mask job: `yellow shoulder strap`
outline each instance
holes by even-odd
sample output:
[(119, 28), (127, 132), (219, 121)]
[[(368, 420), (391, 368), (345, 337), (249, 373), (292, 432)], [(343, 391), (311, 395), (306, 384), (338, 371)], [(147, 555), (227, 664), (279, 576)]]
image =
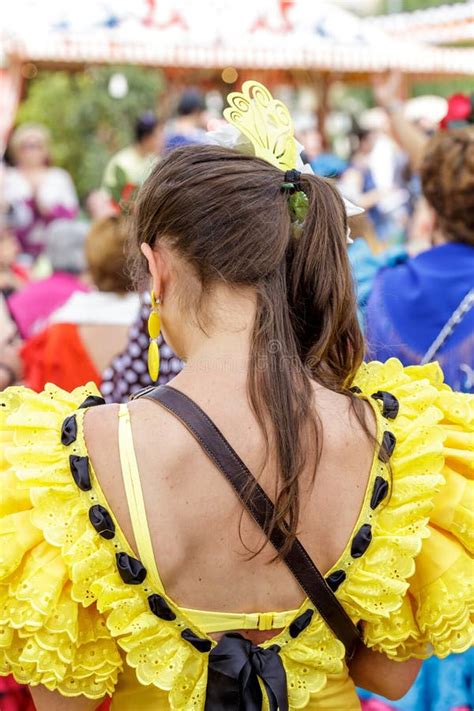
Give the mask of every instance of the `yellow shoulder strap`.
[(119, 421), (118, 436), (121, 467), (127, 501), (138, 554), (141, 561), (154, 581), (154, 585), (164, 592), (164, 588), (156, 565), (147, 518), (137, 461), (134, 446), (129, 409), (126, 404), (121, 404), (119, 411)]

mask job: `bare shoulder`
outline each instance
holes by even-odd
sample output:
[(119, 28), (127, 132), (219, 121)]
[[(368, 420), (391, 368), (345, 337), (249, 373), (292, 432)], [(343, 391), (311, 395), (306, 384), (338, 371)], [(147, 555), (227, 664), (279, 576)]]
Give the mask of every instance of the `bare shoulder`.
[(368, 403), (362, 400), (356, 401), (350, 396), (334, 392), (322, 386), (314, 384), (314, 400), (316, 409), (322, 425), (324, 439), (328, 444), (331, 440), (336, 439), (339, 447), (353, 447), (363, 442), (371, 444), (376, 433), (376, 424), (373, 410)]
[(156, 459), (159, 452), (159, 459), (164, 467), (177, 467), (185, 462), (188, 456), (192, 457), (195, 450), (195, 441), (188, 431), (177, 418), (157, 403), (146, 399), (137, 399), (128, 405), (131, 420), (134, 442), (136, 450), (139, 455), (139, 461), (143, 466), (145, 473), (148, 468), (156, 469)]
[(94, 452), (111, 443), (117, 436), (119, 405), (115, 404), (110, 404), (91, 408), (86, 411), (84, 419), (84, 435), (87, 447), (90, 452)]
[[(133, 435), (133, 441), (136, 452), (141, 454), (140, 459), (144, 464), (148, 457), (160, 453), (160, 460), (181, 457), (185, 454), (192, 440), (186, 430), (176, 418), (156, 403), (145, 399), (138, 399), (127, 404)], [(107, 480), (111, 472), (120, 468), (119, 445), (119, 405), (111, 404), (93, 408), (87, 411), (84, 422), (84, 434), (87, 448), (100, 479)]]
[(84, 421), (84, 437), (87, 450), (94, 469), (102, 488), (107, 489), (121, 472), (118, 439), (118, 422), (119, 406), (114, 404), (89, 408), (85, 414)]

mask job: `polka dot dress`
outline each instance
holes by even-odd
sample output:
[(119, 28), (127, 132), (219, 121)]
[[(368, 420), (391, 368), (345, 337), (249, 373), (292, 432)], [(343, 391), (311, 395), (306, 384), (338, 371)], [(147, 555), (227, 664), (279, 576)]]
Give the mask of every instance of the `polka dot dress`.
[[(107, 403), (120, 403), (127, 402), (130, 396), (142, 389), (153, 384), (147, 371), (147, 355), (149, 340), (147, 329), (147, 321), (150, 309), (150, 304), (144, 304), (141, 308), (139, 316), (135, 322), (130, 328), (128, 342), (125, 350), (114, 358), (110, 366), (104, 371), (100, 388), (103, 396)], [(165, 384), (181, 370), (182, 364), (160, 335), (159, 339), (160, 363), (160, 372), (157, 384)]]

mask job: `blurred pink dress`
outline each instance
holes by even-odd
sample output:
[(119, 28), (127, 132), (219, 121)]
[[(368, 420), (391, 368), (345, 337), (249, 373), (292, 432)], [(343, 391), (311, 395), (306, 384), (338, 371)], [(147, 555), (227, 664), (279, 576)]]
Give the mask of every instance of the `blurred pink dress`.
[(8, 305), (13, 318), (23, 339), (29, 338), (41, 330), (47, 323), (49, 316), (67, 301), (74, 292), (89, 292), (89, 287), (80, 280), (78, 276), (63, 272), (58, 272), (47, 278), (33, 282), (11, 296), (8, 300)]

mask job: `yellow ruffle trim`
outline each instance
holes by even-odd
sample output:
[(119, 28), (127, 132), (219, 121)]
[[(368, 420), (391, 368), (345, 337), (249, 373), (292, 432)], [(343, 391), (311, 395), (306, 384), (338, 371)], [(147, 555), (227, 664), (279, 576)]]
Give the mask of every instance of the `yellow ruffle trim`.
[[(95, 605), (86, 608), (73, 598), (71, 579), (67, 565), (52, 536), (47, 536), (46, 529), (69, 517), (71, 540), (76, 534), (75, 513), (82, 508), (72, 478), (67, 475), (67, 459), (60, 441), (61, 424), (65, 416), (75, 409), (87, 396), (96, 392), (95, 387), (84, 387), (69, 394), (52, 387), (40, 396), (22, 388), (12, 388), (0, 395), (0, 483), (2, 492), (0, 510), (0, 675), (12, 673), (17, 681), (35, 686), (41, 684), (66, 696), (84, 695), (99, 699), (113, 692), (122, 663), (119, 651)], [(36, 502), (46, 495), (51, 497), (54, 507), (49, 511), (48, 524), (43, 529), (38, 524)]]
[[(117, 571), (115, 555), (118, 551), (133, 555), (114, 518), (117, 533), (113, 540), (103, 539), (91, 525), (88, 512), (93, 504), (107, 505), (90, 466), (92, 490), (82, 492), (73, 481), (69, 465), (69, 455), (87, 456), (82, 430), (83, 410), (76, 410), (89, 394), (99, 394), (95, 387), (79, 388), (70, 394), (48, 385), (44, 393), (37, 394), (23, 388), (13, 388), (0, 395), (0, 430), (4, 446), (4, 458), (0, 465), (0, 474), (9, 485), (9, 499), (1, 501), (3, 517), (0, 521), (0, 549), (6, 553), (0, 558), (1, 607), (0, 652), (0, 674), (13, 673), (17, 681), (59, 690), (65, 696), (83, 694), (91, 698), (99, 698), (112, 693), (123, 665), (119, 647), (125, 651), (127, 664), (135, 670), (140, 684), (153, 684), (169, 693), (171, 709), (203, 709), (207, 682), (207, 656), (181, 637), (181, 632), (187, 628), (199, 637), (205, 638), (169, 599), (163, 595), (176, 616), (174, 621), (162, 621), (150, 611), (147, 598), (154, 591), (145, 584), (125, 585)], [(60, 434), (64, 419), (75, 412), (78, 438), (68, 446), (61, 445)]]
[(474, 603), (472, 550), (473, 542), (473, 496), (472, 489), (474, 473), (474, 396), (453, 393), (443, 382), (443, 375), (437, 364), (404, 368), (396, 358), (383, 363), (374, 362), (362, 366), (355, 382), (367, 397), (379, 390), (388, 391), (398, 399), (400, 407), (398, 418), (387, 421), (387, 427), (396, 435), (397, 443), (390, 463), (393, 482), (389, 499), (374, 520), (372, 541), (366, 553), (351, 570), (351, 574), (338, 591), (338, 597), (353, 616), (364, 620), (365, 640), (367, 645), (400, 660), (415, 656), (423, 659), (433, 654), (445, 658), (450, 652), (463, 652), (474, 643)]
[[(289, 708), (293, 710), (306, 708), (312, 698), (325, 688), (328, 680), (328, 675), (340, 675), (344, 670), (345, 649), (343, 644), (337, 639), (319, 615), (314, 612), (310, 624), (296, 638), (292, 638), (287, 627), (282, 633), (259, 645), (265, 648), (277, 643), (280, 647), (280, 655), (286, 672), (288, 693)], [(299, 610), (299, 614), (313, 608), (307, 600)]]

